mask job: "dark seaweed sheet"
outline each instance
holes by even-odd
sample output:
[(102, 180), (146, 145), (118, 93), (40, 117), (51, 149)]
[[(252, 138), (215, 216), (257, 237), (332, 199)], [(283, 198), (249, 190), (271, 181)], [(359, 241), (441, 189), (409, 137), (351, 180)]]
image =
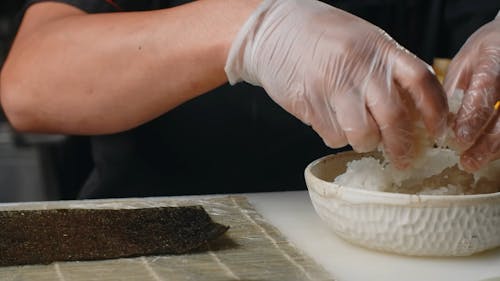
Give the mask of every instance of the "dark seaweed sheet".
[(189, 206), (185, 207), (168, 207), (133, 209), (62, 209), (42, 210), (0, 211), (0, 266), (35, 264), (46, 264), (58, 261), (95, 260), (161, 254), (182, 254), (196, 249), (226, 232), (228, 227), (214, 222), (201, 206)]

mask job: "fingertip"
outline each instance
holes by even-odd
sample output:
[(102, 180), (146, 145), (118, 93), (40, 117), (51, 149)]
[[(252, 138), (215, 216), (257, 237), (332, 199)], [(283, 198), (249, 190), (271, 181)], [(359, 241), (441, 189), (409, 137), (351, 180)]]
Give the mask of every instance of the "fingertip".
[(411, 166), (411, 161), (409, 161), (406, 159), (394, 159), (390, 160), (393, 166), (398, 170), (405, 170), (410, 168)]
[(326, 134), (321, 131), (314, 129), (321, 138), (324, 144), (328, 147), (334, 149), (343, 147), (347, 145), (347, 140), (344, 135), (327, 133)]
[(470, 173), (472, 173), (480, 169), (480, 168), (483, 164), (484, 161), (481, 161), (481, 158), (476, 157), (476, 156), (469, 153), (465, 153), (460, 156), (460, 162), (464, 170)]
[(409, 132), (398, 136), (393, 135), (392, 137), (386, 133), (382, 134), (387, 137), (383, 141), (384, 150), (388, 158), (392, 165), (398, 169), (402, 170), (407, 168), (411, 166), (412, 161), (416, 156), (416, 142), (413, 134)]
[(424, 122), (425, 126), (428, 130), (429, 135), (431, 139), (433, 139), (435, 143), (441, 143), (445, 141), (448, 137), (448, 132), (449, 116), (447, 112), (446, 115), (438, 118), (435, 122), (431, 122), (434, 124), (432, 126), (427, 124), (426, 123), (424, 119)]
[(469, 172), (474, 172), (485, 166), (490, 162), (499, 158), (500, 158), (500, 122), (496, 126), (485, 132), (475, 141), (473, 145), (462, 153), (460, 157), (460, 161), (464, 169)]
[(458, 123), (455, 123), (453, 128), (455, 136), (456, 143), (458, 146), (460, 150), (465, 150), (469, 148), (473, 144), (475, 137), (476, 133), (472, 132), (476, 130), (472, 130), (468, 124), (460, 122), (456, 122)]
[(355, 112), (349, 117), (350, 121), (343, 120), (338, 117), (339, 122), (343, 129), (346, 138), (349, 143), (355, 151), (360, 153), (373, 151), (377, 148), (381, 141), (381, 135), (379, 130), (378, 125), (369, 112), (365, 109), (364, 111), (360, 112)]
[(432, 137), (436, 138), (444, 134), (446, 130), (448, 110), (448, 105), (445, 92), (437, 78), (426, 63), (415, 57), (407, 56), (403, 56), (403, 58), (397, 66), (395, 78), (402, 92), (409, 94), (417, 111), (422, 119), (429, 133)]
[(337, 120), (333, 119), (328, 121), (323, 119), (321, 120), (316, 120), (312, 123), (312, 127), (315, 132), (320, 136), (323, 142), (327, 147), (332, 148), (340, 148), (346, 146), (348, 142), (344, 132), (338, 124)]
[(353, 150), (359, 153), (363, 153), (370, 152), (376, 150), (378, 146), (380, 143), (380, 135), (377, 135), (373, 136), (367, 137), (363, 143), (357, 144), (350, 142), (351, 147), (352, 145)]
[(347, 145), (349, 144), (346, 142), (342, 143), (337, 140), (333, 141), (322, 138), (324, 145), (332, 149), (336, 149), (341, 148)]
[(399, 155), (397, 156), (391, 153), (386, 151), (386, 155), (388, 158), (393, 167), (397, 169), (398, 170), (405, 170), (411, 167), (411, 164), (413, 159), (414, 158), (409, 155)]

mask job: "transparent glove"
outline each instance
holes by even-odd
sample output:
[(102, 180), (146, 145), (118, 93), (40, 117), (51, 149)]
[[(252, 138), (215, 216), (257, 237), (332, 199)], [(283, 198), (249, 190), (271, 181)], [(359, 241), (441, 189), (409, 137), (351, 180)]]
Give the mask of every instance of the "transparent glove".
[(461, 162), (466, 170), (474, 171), (494, 160), (500, 158), (500, 120), (494, 110), (495, 103), (500, 100), (500, 18), (498, 15), (495, 20), (483, 26), (471, 36), (451, 62), (445, 81), (445, 89), (450, 100), (463, 93), (463, 99), (452, 126), (455, 136), (455, 142), (462, 151)]
[(444, 92), (428, 66), (399, 45), (381, 29), (355, 16), (320, 2), (311, 0), (265, 0), (247, 21), (232, 44), (226, 64), (226, 73), (231, 84), (242, 80), (263, 87), (273, 100), (289, 112), (314, 129), (329, 147), (341, 147), (349, 144), (358, 152), (373, 151), (381, 142), (389, 159), (399, 168), (406, 168), (418, 152), (417, 122), (421, 119), (432, 136), (440, 134), (445, 129), (447, 106)]

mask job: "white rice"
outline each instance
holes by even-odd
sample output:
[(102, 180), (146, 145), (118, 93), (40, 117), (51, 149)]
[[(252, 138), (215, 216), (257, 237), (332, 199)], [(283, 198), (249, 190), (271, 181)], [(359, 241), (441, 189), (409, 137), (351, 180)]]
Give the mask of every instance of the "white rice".
[[(500, 192), (500, 160), (495, 161), (473, 174), (469, 174), (461, 169), (459, 163), (459, 156), (455, 150), (446, 148), (428, 148), (431, 144), (426, 142), (426, 134), (422, 123), (416, 123), (421, 127), (420, 132), (419, 146), (426, 152), (416, 160), (411, 169), (401, 171), (395, 168), (385, 160), (371, 157), (366, 157), (348, 162), (346, 172), (337, 177), (334, 182), (342, 186), (377, 191), (427, 195), (455, 195)], [(459, 90), (447, 99), (451, 116), (455, 115), (459, 110), (464, 95), (463, 91)], [(439, 146), (444, 147), (456, 148), (453, 131), (449, 127), (444, 137), (436, 142)]]
[(459, 168), (459, 157), (456, 152), (450, 149), (438, 148), (433, 148), (427, 150), (421, 159), (411, 169), (402, 171), (396, 169), (391, 165), (384, 161), (371, 157), (365, 157), (358, 160), (354, 160), (348, 163), (346, 172), (338, 176), (334, 181), (338, 185), (349, 187), (377, 191), (427, 195), (459, 195), (464, 194), (487, 193), (500, 191), (500, 161), (496, 161), (474, 174), (469, 174)]

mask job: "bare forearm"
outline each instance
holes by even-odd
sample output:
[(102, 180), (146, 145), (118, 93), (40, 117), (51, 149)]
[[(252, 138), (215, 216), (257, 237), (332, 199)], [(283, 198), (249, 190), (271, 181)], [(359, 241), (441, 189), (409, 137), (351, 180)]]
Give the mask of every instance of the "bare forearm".
[(171, 9), (147, 12), (89, 15), (85, 14), (62, 17), (18, 35), (2, 73), (1, 92), (3, 105), (10, 119), (22, 130), (84, 134), (111, 133), (131, 128), (154, 118), (180, 104), (225, 82), (224, 64), (230, 44), (240, 27), (259, 1), (239, 0), (205, 0)]

